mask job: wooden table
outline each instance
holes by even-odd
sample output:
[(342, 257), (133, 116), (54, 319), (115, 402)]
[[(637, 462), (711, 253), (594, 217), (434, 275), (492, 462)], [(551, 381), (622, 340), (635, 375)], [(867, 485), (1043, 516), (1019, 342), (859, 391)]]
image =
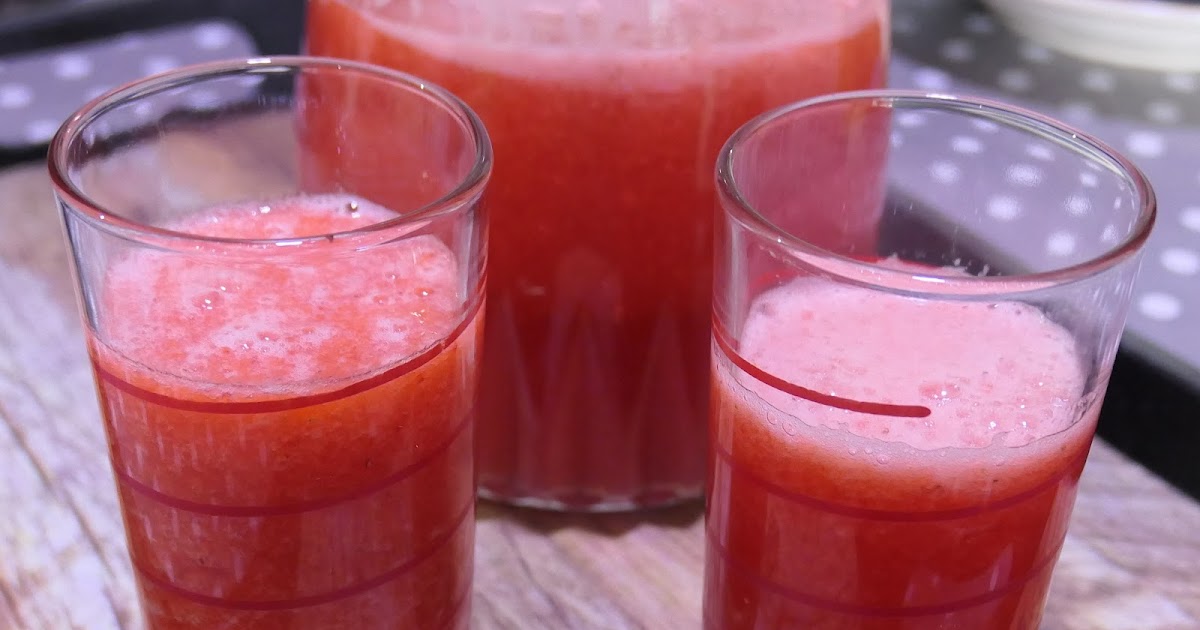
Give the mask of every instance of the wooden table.
[[(67, 255), (43, 166), (31, 165), (0, 172), (0, 629), (98, 630), (139, 627), (136, 599), (104, 440), (67, 265)], [(479, 516), (474, 614), (476, 629), (646, 629), (685, 630), (699, 627), (703, 547), (701, 511), (696, 505), (635, 516), (583, 517), (524, 512), (483, 504)], [(1200, 506), (1101, 442), (1096, 444), (1085, 472), (1071, 530), (1056, 575), (1044, 627), (1056, 630), (1180, 630), (1200, 628)]]

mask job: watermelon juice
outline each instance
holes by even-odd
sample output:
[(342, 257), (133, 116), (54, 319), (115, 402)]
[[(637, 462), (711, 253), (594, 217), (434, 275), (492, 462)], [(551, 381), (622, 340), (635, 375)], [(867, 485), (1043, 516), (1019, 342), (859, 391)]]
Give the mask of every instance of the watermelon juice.
[[(132, 560), (148, 625), (152, 630), (231, 628), (278, 629), (467, 628), (472, 569), (474, 497), (471, 408), (475, 389), (481, 296), (463, 294), (456, 257), (438, 238), (418, 234), (379, 244), (369, 231), (304, 241), (278, 240), (358, 230), (398, 216), (361, 199), (344, 196), (302, 196), (199, 211), (165, 227), (194, 236), (276, 240), (262, 250), (200, 240), (192, 252), (133, 249), (110, 259), (95, 292), (91, 351)], [(273, 261), (272, 247), (287, 258)]]
[[(309, 4), (307, 43), (309, 52), (370, 61), (427, 77), (462, 97), (480, 116), (493, 139), (497, 160), (489, 191), (490, 220), (488, 340), (484, 351), (479, 424), (478, 461), (481, 490), (488, 496), (532, 505), (572, 509), (617, 509), (660, 503), (700, 494), (703, 479), (710, 309), (713, 188), (711, 170), (721, 143), (743, 122), (769, 108), (808, 96), (883, 84), (888, 42), (887, 3), (879, 0), (793, 1), (620, 3), (384, 2), (313, 0)], [(870, 241), (875, 222), (846, 216), (839, 221), (866, 226), (849, 237)], [(361, 119), (364, 128), (380, 128), (384, 121)], [(865, 203), (860, 212), (875, 215), (879, 206)]]
[(705, 627), (712, 630), (788, 627), (869, 630), (926, 629), (1031, 630), (1038, 625), (1054, 562), (1060, 551), (1099, 409), (1099, 397), (1086, 395), (1088, 371), (1071, 334), (1030, 305), (1013, 302), (928, 300), (802, 277), (767, 291), (754, 298), (736, 341), (719, 325), (714, 336), (712, 459), (707, 518), (708, 551), (705, 584)]

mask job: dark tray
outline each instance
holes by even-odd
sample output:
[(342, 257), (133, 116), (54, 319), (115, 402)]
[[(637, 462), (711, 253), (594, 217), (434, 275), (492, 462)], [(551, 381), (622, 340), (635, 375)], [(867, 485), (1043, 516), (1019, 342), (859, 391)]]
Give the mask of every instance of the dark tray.
[[(0, 0), (0, 61), (10, 61), (36, 77), (43, 68), (30, 69), (27, 62), (32, 58), (39, 59), (45, 68), (50, 68), (54, 56), (62, 52), (97, 46), (124, 34), (156, 34), (161, 38), (172, 26), (204, 22), (237, 25), (239, 39), (252, 39), (251, 54), (296, 54), (301, 48), (305, 0)], [(0, 142), (0, 167), (44, 159), (46, 147), (44, 142), (7, 142)], [(50, 90), (51, 107), (41, 107), (41, 115), (64, 116), (87, 99), (81, 93), (68, 93), (64, 90)], [(139, 74), (134, 67), (124, 80), (130, 80)], [(244, 45), (237, 49), (245, 55), (249, 47)], [(8, 72), (7, 80), (13, 80), (13, 72)]]
[(266, 54), (286, 54), (299, 52), (303, 25), (305, 0), (0, 0), (0, 56), (95, 39), (125, 32), (139, 31), (182, 22), (216, 18), (225, 18), (242, 25), (253, 37), (260, 51)]

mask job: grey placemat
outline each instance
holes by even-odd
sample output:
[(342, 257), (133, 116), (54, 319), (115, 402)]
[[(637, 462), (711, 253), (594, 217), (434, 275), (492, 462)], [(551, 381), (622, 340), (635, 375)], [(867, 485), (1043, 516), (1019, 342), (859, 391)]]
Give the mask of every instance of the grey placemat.
[[(1200, 205), (1200, 75), (1160, 73), (1112, 67), (1073, 58), (1017, 38), (978, 4), (956, 0), (896, 0), (893, 4), (894, 53), (891, 68), (891, 85), (941, 92), (979, 95), (1003, 100), (1064, 120), (1125, 152), (1147, 173), (1159, 197), (1159, 223), (1147, 247), (1142, 274), (1137, 283), (1126, 338), (1136, 349), (1154, 353), (1164, 365), (1196, 383), (1200, 370)], [(1070, 259), (1081, 240), (1101, 236), (1082, 233), (1076, 216), (1091, 211), (1079, 200), (1089, 181), (1085, 174), (1080, 181), (1054, 181), (1039, 177), (1045, 161), (1055, 158), (1047, 148), (1034, 145), (1012, 164), (998, 164), (988, 156), (987, 129), (964, 129), (943, 146), (929, 145), (929, 159), (924, 161), (930, 187), (956, 187), (972, 181), (972, 168), (1004, 169), (1004, 185), (993, 193), (986, 206), (1001, 239), (1028, 240), (1031, 233), (1042, 235), (1035, 244), (1047, 258)], [(1057, 216), (1024, 211), (1034, 205), (1062, 207)], [(899, 141), (903, 141), (905, 120), (899, 120)]]
[[(21, 149), (44, 144), (71, 113), (88, 100), (110, 89), (147, 75), (165, 71), (182, 65), (222, 59), (255, 56), (256, 50), (252, 37), (239, 25), (221, 19), (173, 26), (157, 30), (129, 34), (53, 49), (41, 50), (0, 59), (0, 149)], [(139, 111), (140, 115), (150, 117), (154, 112)]]

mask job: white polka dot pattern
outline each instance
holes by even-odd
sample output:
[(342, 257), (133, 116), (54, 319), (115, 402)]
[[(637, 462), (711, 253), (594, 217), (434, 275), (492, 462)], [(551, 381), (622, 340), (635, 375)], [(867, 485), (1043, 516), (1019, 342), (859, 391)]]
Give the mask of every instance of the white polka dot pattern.
[(893, 16), (892, 23), (892, 28), (895, 33), (906, 34), (913, 34), (917, 32), (920, 27), (913, 16), (905, 14)]
[(40, 144), (48, 142), (57, 130), (60, 124), (60, 121), (49, 119), (37, 119), (28, 123), (25, 127), (25, 137), (28, 142), (32, 144)]
[(1040, 64), (1049, 62), (1054, 59), (1054, 54), (1047, 48), (1041, 45), (1030, 42), (1024, 42), (1020, 48), (1020, 57), (1027, 62)]
[(54, 73), (57, 78), (67, 81), (72, 81), (86, 78), (91, 75), (93, 68), (91, 58), (85, 55), (76, 53), (62, 54), (54, 60)]
[(1031, 90), (1034, 86), (1033, 74), (1029, 71), (1023, 68), (1010, 68), (1002, 71), (999, 75), (998, 82), (1005, 89), (1012, 92), (1026, 92)]
[(971, 121), (971, 126), (977, 130), (986, 133), (995, 133), (999, 130), (999, 126), (995, 122), (980, 118)]
[(1164, 83), (1170, 90), (1181, 93), (1192, 93), (1197, 91), (1197, 87), (1200, 83), (1195, 75), (1187, 74), (1168, 74), (1164, 79)]
[(1162, 156), (1166, 149), (1165, 139), (1160, 133), (1140, 130), (1130, 133), (1127, 137), (1125, 143), (1125, 149), (1137, 158), (1157, 158)]
[(1101, 242), (1111, 245), (1116, 244), (1120, 238), (1120, 234), (1115, 225), (1106, 225), (1102, 232), (1101, 237)]
[(984, 146), (977, 138), (970, 136), (960, 135), (952, 138), (951, 142), (953, 151), (964, 154), (977, 154), (983, 152)]
[(1008, 167), (1006, 171), (1006, 177), (1009, 182), (1015, 185), (1027, 187), (1037, 186), (1043, 180), (1043, 173), (1038, 167), (1028, 164), (1017, 163)]
[(1162, 252), (1159, 259), (1162, 266), (1166, 269), (1176, 274), (1187, 276), (1194, 275), (1200, 270), (1200, 254), (1192, 250), (1174, 247), (1166, 249)]
[(1060, 112), (1061, 117), (1067, 122), (1078, 124), (1084, 124), (1092, 122), (1096, 115), (1094, 106), (1087, 102), (1081, 101), (1069, 101), (1062, 104)]
[(33, 93), (31, 89), (24, 84), (18, 83), (7, 83), (0, 86), (0, 108), (7, 109), (16, 109), (23, 108), (29, 105), (33, 102)]
[(895, 117), (895, 121), (900, 127), (913, 128), (923, 126), (925, 118), (922, 114), (915, 112), (900, 112)]
[(1076, 237), (1072, 233), (1065, 231), (1056, 231), (1049, 235), (1046, 242), (1046, 252), (1053, 256), (1060, 257), (1069, 256), (1075, 252), (1077, 245)]
[(920, 69), (913, 75), (913, 80), (916, 86), (922, 89), (932, 91), (946, 91), (950, 89), (952, 85), (951, 79), (947, 73), (941, 70), (929, 67)]
[(1073, 216), (1078, 217), (1082, 217), (1088, 214), (1091, 209), (1091, 200), (1086, 196), (1078, 194), (1073, 194), (1067, 198), (1065, 206), (1068, 213)]
[(146, 75), (151, 75), (169, 71), (181, 65), (180, 61), (171, 55), (161, 54), (146, 57), (141, 64), (141, 72)]
[(1164, 101), (1161, 100), (1148, 103), (1145, 110), (1146, 116), (1150, 121), (1165, 125), (1171, 125), (1180, 122), (1182, 116), (1181, 109), (1177, 103), (1173, 101)]
[(979, 35), (992, 33), (995, 29), (995, 23), (989, 15), (982, 13), (972, 13), (965, 18), (964, 23), (964, 27), (967, 32)]
[(1195, 232), (1200, 233), (1200, 206), (1184, 208), (1180, 214), (1180, 221), (1183, 226)]
[(197, 26), (192, 33), (196, 46), (203, 49), (218, 51), (226, 49), (239, 37), (239, 33), (227, 24), (221, 23), (210, 23)]
[(996, 220), (1005, 222), (1015, 220), (1021, 213), (1021, 207), (1019, 202), (1012, 197), (1006, 196), (996, 196), (988, 200), (986, 208), (987, 213)]
[(1141, 295), (1138, 301), (1138, 309), (1145, 317), (1162, 322), (1172, 321), (1180, 317), (1182, 313), (1182, 306), (1179, 299), (1173, 295), (1159, 292), (1149, 292)]
[(963, 39), (952, 39), (947, 41), (942, 45), (941, 54), (946, 60), (954, 62), (965, 62), (974, 59), (975, 55), (975, 50), (973, 45), (969, 40)]
[[(952, 0), (894, 0), (892, 16), (905, 26), (894, 34), (890, 80), (893, 86), (940, 92), (973, 94), (1005, 101), (1051, 116), (1099, 137), (1127, 156), (1149, 176), (1158, 198), (1159, 224), (1147, 245), (1126, 332), (1200, 371), (1200, 335), (1194, 334), (1200, 317), (1200, 73), (1159, 73), (1106, 66), (1073, 57), (1017, 38), (976, 4)], [(1060, 147), (1039, 141), (1013, 147), (989, 120), (979, 120), (929, 136), (945, 138), (939, 142), (924, 142), (928, 155), (911, 166), (913, 174), (905, 177), (929, 189), (910, 192), (920, 199), (977, 199), (981, 217), (1000, 246), (1024, 257), (1055, 265), (1076, 262), (1099, 243), (1113, 248), (1128, 232), (1130, 225), (1111, 209), (1111, 176), (1099, 169), (1062, 170), (1070, 161)], [(892, 143), (915, 157), (916, 134), (933, 134), (939, 120), (908, 111), (896, 117)]]
[(1115, 80), (1112, 73), (1106, 69), (1094, 68), (1088, 68), (1081, 76), (1080, 81), (1083, 88), (1093, 92), (1110, 92), (1114, 90), (1115, 86)]
[(932, 178), (939, 183), (948, 185), (958, 182), (961, 176), (961, 171), (958, 166), (952, 163), (944, 161), (936, 161), (931, 164), (930, 170)]
[(1031, 144), (1026, 147), (1026, 152), (1029, 156), (1042, 161), (1054, 161), (1054, 153), (1050, 146), (1040, 143), (1035, 144)]

